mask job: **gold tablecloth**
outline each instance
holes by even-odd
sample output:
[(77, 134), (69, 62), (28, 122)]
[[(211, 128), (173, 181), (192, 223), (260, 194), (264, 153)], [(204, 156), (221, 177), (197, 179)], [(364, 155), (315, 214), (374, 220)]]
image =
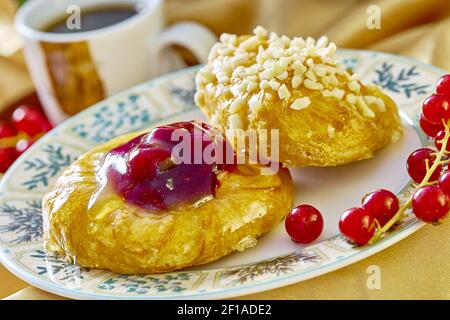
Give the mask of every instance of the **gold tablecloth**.
[[(390, 52), (413, 57), (450, 71), (450, 0), (371, 0), (367, 1), (349, 0), (193, 0), (167, 0), (166, 12), (169, 22), (184, 20), (195, 20), (208, 26), (217, 33), (225, 32), (240, 33), (250, 32), (255, 25), (260, 24), (273, 31), (286, 34), (317, 37), (325, 34), (340, 47), (361, 48)], [(430, 299), (450, 299), (450, 220), (438, 227), (426, 226), (411, 236), (386, 250), (360, 262), (320, 277), (285, 287), (242, 297), (250, 299)], [(20, 94), (27, 90), (22, 61), (15, 55), (8, 58), (0, 58), (0, 109), (11, 96)], [(0, 298), (24, 288), (9, 298), (13, 299), (54, 299), (58, 297), (28, 286), (0, 267)], [(381, 289), (368, 289), (368, 266), (378, 266), (381, 273)], [(368, 29), (367, 24), (370, 14), (379, 9), (381, 13), (381, 29)], [(16, 76), (4, 73), (6, 66), (17, 68)], [(13, 0), (4, 0), (0, 5), (0, 12), (2, 4)], [(2, 28), (2, 17), (0, 13), (0, 29)]]

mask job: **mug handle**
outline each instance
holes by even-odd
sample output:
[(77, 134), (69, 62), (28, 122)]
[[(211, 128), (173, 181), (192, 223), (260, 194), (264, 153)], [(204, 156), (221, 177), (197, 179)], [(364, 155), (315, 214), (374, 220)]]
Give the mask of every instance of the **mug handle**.
[(151, 61), (157, 61), (151, 65), (154, 70), (152, 73), (155, 76), (163, 74), (173, 70), (179, 69), (186, 66), (180, 55), (169, 47), (172, 45), (178, 45), (185, 48), (190, 51), (200, 64), (206, 63), (209, 51), (217, 40), (216, 35), (211, 31), (205, 27), (195, 22), (180, 22), (162, 31), (151, 44), (150, 49), (150, 55)]

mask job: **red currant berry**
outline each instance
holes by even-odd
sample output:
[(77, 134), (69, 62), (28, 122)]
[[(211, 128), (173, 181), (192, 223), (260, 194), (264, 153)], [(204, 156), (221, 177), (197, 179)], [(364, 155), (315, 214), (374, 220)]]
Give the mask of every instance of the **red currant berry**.
[(440, 177), (439, 182), (439, 187), (444, 191), (450, 196), (450, 172), (446, 172)]
[(425, 222), (435, 222), (445, 217), (450, 209), (450, 199), (446, 192), (443, 191), (440, 187), (436, 186), (424, 186), (415, 191), (412, 201), (412, 208), (415, 215), (420, 219)]
[(450, 74), (448, 74), (443, 76), (439, 79), (439, 80), (437, 84), (436, 91), (437, 94), (448, 95), (450, 95)]
[[(441, 140), (444, 139), (446, 132), (445, 134), (445, 130), (440, 130), (442, 131), (439, 131), (434, 140), (436, 148), (439, 150), (441, 150), (442, 146)], [(450, 151), (450, 143), (447, 143), (446, 150), (446, 151)]]
[(358, 245), (365, 245), (371, 239), (375, 232), (374, 217), (366, 210), (362, 208), (351, 208), (345, 212), (341, 217), (339, 223), (339, 229), (343, 236), (350, 240)]
[(448, 121), (450, 118), (450, 98), (447, 96), (434, 94), (429, 97), (423, 102), (422, 111), (424, 116), (428, 121), (433, 123), (438, 124), (442, 123), (442, 120)]
[(52, 126), (46, 117), (42, 113), (35, 109), (26, 105), (24, 105), (17, 108), (14, 112), (12, 116), (12, 121), (17, 129), (24, 132), (30, 136), (33, 136), (47, 132), (51, 130)]
[(20, 139), (16, 144), (16, 148), (17, 156), (19, 156), (23, 154), (34, 142), (28, 139)]
[(290, 212), (286, 218), (285, 223), (285, 228), (287, 232), (293, 241), (300, 243), (309, 243), (315, 240), (319, 237), (322, 232), (324, 223), (323, 222), (323, 218), (320, 212), (315, 208), (309, 205), (299, 205)]
[(14, 162), (16, 158), (15, 148), (0, 148), (0, 173), (5, 173), (8, 169)]
[[(424, 178), (426, 174), (426, 165), (427, 159), (429, 167), (431, 167), (435, 159), (435, 155), (432, 154), (436, 152), (429, 148), (423, 148), (416, 150), (410, 154), (407, 160), (407, 170), (410, 176), (416, 183), (420, 183)], [(429, 182), (437, 181), (440, 175), (442, 167), (443, 166), (439, 165), (430, 177)]]
[(4, 122), (0, 122), (0, 138), (4, 138), (16, 136), (17, 135), (17, 131), (11, 124)]
[[(8, 168), (12, 165), (16, 158), (16, 153), (14, 148), (13, 147), (1, 148), (0, 146), (0, 173), (2, 173), (6, 172)], [(11, 125), (5, 122), (0, 122), (0, 139), (5, 138), (15, 137), (17, 134), (17, 130)]]
[(383, 189), (379, 189), (365, 196), (362, 202), (362, 207), (370, 214), (379, 222), (381, 226), (385, 225), (396, 213), (399, 209), (399, 202), (395, 194), (387, 190)]
[(438, 124), (433, 124), (435, 123), (430, 122), (421, 114), (419, 122), (420, 126), (421, 127), (425, 134), (431, 137), (435, 137), (437, 133), (443, 129), (443, 125), (442, 123)]

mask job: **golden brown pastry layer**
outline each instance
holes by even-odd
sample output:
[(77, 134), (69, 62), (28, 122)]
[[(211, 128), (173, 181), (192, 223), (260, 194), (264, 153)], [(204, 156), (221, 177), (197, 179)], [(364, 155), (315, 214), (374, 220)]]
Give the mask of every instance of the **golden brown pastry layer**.
[(169, 211), (162, 214), (154, 214), (126, 203), (117, 195), (112, 192), (103, 195), (92, 204), (92, 198), (99, 186), (96, 176), (96, 171), (102, 158), (106, 152), (128, 141), (138, 134), (130, 134), (118, 138), (83, 155), (65, 171), (43, 200), (44, 240), (46, 250), (51, 253), (57, 253), (81, 266), (106, 269), (125, 274), (152, 273), (161, 273), (210, 262), (237, 250), (241, 251), (255, 245), (257, 237), (269, 231), (279, 223), (292, 207), (292, 180), (288, 170), (282, 169), (275, 175), (259, 176), (259, 170), (246, 166), (239, 166), (240, 170), (235, 173), (223, 172), (219, 174), (220, 185), (214, 198), (197, 207), (190, 206)]
[(402, 127), (395, 103), (376, 86), (363, 84), (356, 75), (349, 73), (334, 57), (336, 46), (323, 37), (318, 40), (297, 38), (282, 37), (258, 27), (251, 36), (222, 35), (221, 41), (212, 48), (207, 65), (201, 69), (196, 78), (197, 89), (196, 103), (210, 120), (211, 124), (222, 129), (279, 129), (280, 161), (288, 166), (334, 166), (372, 157), (375, 151), (399, 138), (402, 132)]

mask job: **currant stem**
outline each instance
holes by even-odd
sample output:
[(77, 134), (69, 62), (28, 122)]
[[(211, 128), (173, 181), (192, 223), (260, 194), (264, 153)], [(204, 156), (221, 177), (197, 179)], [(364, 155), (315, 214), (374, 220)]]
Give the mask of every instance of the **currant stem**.
[[(438, 166), (448, 162), (448, 160), (442, 160), (444, 156), (449, 153), (446, 150), (449, 141), (450, 135), (449, 123), (444, 123), (445, 133), (440, 150), (437, 152), (436, 157), (431, 167), (429, 167), (428, 159), (426, 162), (426, 175), (416, 189), (427, 185), (434, 184), (434, 182), (428, 182), (434, 172), (438, 167)], [(402, 205), (394, 216), (381, 228), (380, 227), (371, 239), (367, 243), (372, 244), (379, 240), (398, 220), (402, 217), (404, 212), (411, 207), (412, 203), (412, 195), (407, 202)]]
[(38, 140), (43, 134), (39, 134), (34, 136), (35, 137), (31, 137), (24, 132), (19, 132), (16, 136), (1, 138), (0, 139), (0, 148), (10, 148), (15, 146), (17, 142), (23, 139), (34, 141)]

